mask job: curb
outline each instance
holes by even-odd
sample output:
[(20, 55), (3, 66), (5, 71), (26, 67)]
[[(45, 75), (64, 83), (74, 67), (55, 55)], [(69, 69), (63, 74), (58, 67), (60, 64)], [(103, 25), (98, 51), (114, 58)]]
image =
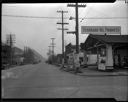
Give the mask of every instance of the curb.
[[(100, 73), (95, 72), (97, 73), (91, 72), (91, 74), (85, 73), (82, 71), (82, 73), (74, 73), (74, 71), (65, 69), (61, 69), (66, 72), (67, 72), (81, 76), (98, 76), (96, 77), (105, 76), (128, 76), (128, 73), (124, 72), (126, 73), (121, 72), (117, 72), (109, 73), (110, 72), (105, 73), (99, 72)], [(66, 68), (67, 68), (67, 67), (66, 66)]]
[(98, 76), (96, 77), (105, 76), (128, 76), (128, 75), (118, 74), (117, 74), (111, 75), (113, 74), (107, 75), (105, 75), (101, 74), (103, 75), (99, 74), (101, 75), (91, 74), (86, 74), (88, 75), (83, 74), (79, 74), (77, 75), (84, 76)]

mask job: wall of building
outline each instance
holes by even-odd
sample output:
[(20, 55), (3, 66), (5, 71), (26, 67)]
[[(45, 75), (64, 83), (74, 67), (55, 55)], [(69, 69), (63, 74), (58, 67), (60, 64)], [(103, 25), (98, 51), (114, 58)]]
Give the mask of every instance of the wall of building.
[(87, 57), (87, 65), (92, 65), (93, 63), (93, 65), (97, 63), (97, 54), (88, 54)]

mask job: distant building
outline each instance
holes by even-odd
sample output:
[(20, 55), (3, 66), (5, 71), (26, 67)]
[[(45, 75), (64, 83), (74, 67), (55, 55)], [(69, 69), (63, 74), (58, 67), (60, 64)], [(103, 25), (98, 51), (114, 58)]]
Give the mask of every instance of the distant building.
[[(1, 51), (2, 59), (2, 65), (9, 64), (7, 65), (14, 64), (12, 65), (17, 64), (21, 64), (23, 61), (23, 52), (20, 48), (14, 47), (11, 49), (10, 46), (6, 45), (8, 44), (2, 43), (2, 53)], [(12, 52), (12, 58), (11, 55), (11, 50)], [(12, 61), (11, 62), (11, 60), (12, 60)]]
[(57, 54), (56, 58), (56, 62), (59, 64), (62, 64), (62, 54)]
[(8, 64), (10, 64), (10, 46), (9, 46), (6, 44), (2, 42), (2, 49), (1, 53), (2, 67), (3, 67)]
[(13, 55), (13, 64), (15, 64), (19, 65), (23, 63), (24, 58), (23, 53), (24, 55), (24, 51), (21, 49), (17, 47), (14, 47), (13, 50), (14, 54)]
[(71, 44), (70, 42), (69, 44), (65, 46), (65, 62), (68, 64), (72, 64), (73, 62), (73, 52), (77, 51), (76, 50), (76, 46)]

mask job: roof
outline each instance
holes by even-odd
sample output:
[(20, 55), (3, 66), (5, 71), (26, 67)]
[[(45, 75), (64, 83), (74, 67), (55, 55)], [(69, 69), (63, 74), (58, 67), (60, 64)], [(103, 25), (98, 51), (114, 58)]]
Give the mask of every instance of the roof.
[(91, 34), (87, 37), (91, 37), (104, 42), (107, 43), (128, 43), (128, 35), (93, 35)]
[[(76, 45), (72, 45), (70, 42), (67, 46), (66, 44), (66, 47), (74, 49), (76, 49)], [(79, 44), (79, 46), (80, 46), (80, 45)]]

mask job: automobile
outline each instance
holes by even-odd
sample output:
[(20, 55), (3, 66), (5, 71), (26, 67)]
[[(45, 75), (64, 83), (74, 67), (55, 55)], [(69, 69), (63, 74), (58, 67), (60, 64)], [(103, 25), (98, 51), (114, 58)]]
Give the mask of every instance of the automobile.
[(38, 64), (38, 62), (36, 61), (34, 61), (33, 64)]

